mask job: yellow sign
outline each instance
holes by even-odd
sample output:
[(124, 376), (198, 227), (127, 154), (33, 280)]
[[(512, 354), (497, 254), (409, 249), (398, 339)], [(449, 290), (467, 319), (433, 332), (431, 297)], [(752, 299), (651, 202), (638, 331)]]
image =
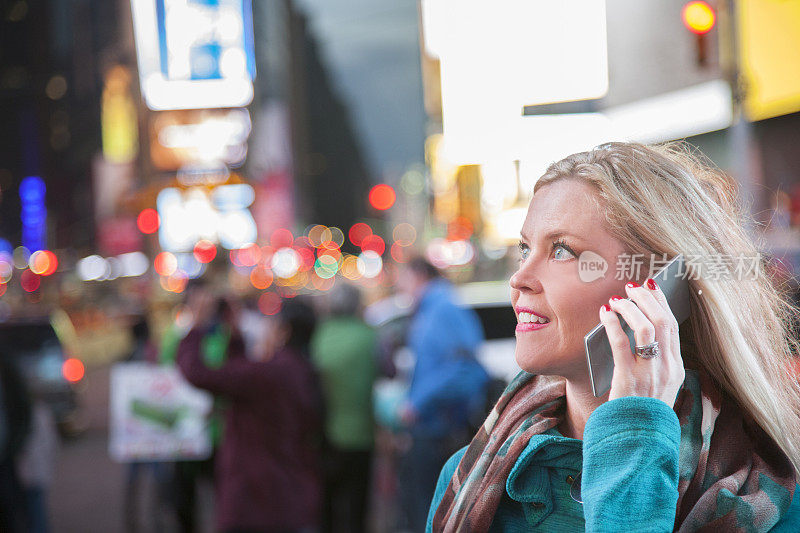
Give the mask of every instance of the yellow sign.
[(800, 0), (741, 0), (736, 3), (738, 12), (741, 69), (745, 79), (745, 94), (744, 109), (748, 118), (754, 121), (800, 111), (800, 63), (798, 59), (800, 48)]

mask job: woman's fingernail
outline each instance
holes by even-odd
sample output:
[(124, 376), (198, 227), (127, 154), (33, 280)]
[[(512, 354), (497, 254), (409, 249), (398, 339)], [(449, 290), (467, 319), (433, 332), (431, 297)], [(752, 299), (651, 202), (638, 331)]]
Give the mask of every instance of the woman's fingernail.
[(613, 301), (624, 299), (621, 296), (615, 295), (610, 298), (611, 301)]
[(628, 282), (626, 285), (626, 287), (631, 288), (636, 288), (640, 286), (637, 283), (633, 282)]
[(610, 306), (607, 304), (603, 304), (601, 308), (602, 310), (607, 312), (611, 310)]
[(648, 278), (646, 282), (647, 287), (651, 290), (655, 290), (657, 289), (657, 285), (655, 281), (651, 278)]

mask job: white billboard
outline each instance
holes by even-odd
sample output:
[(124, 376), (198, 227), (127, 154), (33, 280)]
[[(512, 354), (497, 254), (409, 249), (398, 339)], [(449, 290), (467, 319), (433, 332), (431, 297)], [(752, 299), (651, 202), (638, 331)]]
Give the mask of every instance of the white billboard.
[(131, 0), (141, 88), (147, 105), (154, 110), (194, 109), (247, 106), (252, 100), (255, 71), (251, 0)]

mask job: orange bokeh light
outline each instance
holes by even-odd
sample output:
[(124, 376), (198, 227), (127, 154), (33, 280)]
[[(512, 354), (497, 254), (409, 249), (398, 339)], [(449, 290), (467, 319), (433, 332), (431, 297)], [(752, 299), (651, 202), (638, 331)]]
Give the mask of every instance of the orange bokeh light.
[(65, 379), (74, 384), (84, 378), (85, 372), (84, 364), (79, 360), (75, 358), (69, 358), (64, 361), (62, 365), (62, 373)]
[(166, 276), (171, 276), (177, 269), (177, 259), (171, 252), (161, 252), (154, 258), (154, 268), (159, 275)]
[(58, 261), (56, 256), (52, 251), (46, 250), (40, 250), (33, 253), (30, 257), (29, 262), (29, 266), (32, 272), (38, 275), (45, 276), (53, 275), (58, 267)]
[(267, 289), (273, 283), (273, 276), (270, 271), (262, 267), (255, 267), (250, 274), (250, 281), (254, 288), (261, 290)]
[(390, 208), (394, 205), (396, 198), (396, 194), (393, 188), (386, 184), (380, 184), (375, 186), (370, 190), (369, 197), (370, 206), (378, 210), (386, 210)]

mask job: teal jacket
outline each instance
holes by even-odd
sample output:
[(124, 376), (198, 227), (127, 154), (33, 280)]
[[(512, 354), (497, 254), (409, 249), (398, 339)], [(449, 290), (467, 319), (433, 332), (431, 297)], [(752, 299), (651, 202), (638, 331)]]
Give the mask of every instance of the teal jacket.
[[(676, 413), (661, 401), (651, 398), (628, 397), (609, 401), (597, 408), (589, 418), (584, 433), (584, 441), (564, 437), (554, 430), (533, 437), (511, 470), (506, 485), (506, 491), (493, 520), (490, 532), (571, 531), (673, 531), (678, 496), (680, 427)], [(426, 531), (431, 532), (433, 517), (466, 448), (452, 456), (442, 469), (429, 513)], [(800, 485), (795, 491), (790, 509), (770, 531), (775, 532), (800, 532)], [(570, 496), (571, 483), (582, 470), (581, 490), (583, 505)]]

